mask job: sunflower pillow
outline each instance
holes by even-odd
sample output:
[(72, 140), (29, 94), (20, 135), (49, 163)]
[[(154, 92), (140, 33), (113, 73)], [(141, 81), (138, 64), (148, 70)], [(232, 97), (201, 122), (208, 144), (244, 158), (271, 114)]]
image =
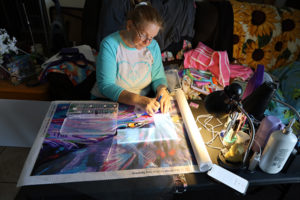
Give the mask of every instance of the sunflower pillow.
[(240, 63), (256, 69), (257, 64), (261, 64), (265, 66), (265, 70), (269, 71), (277, 68), (281, 66), (285, 66), (297, 60), (300, 52), (300, 11), (292, 8), (277, 8), (271, 5), (240, 2), (233, 0), (231, 0), (234, 16), (233, 50), (233, 57)]

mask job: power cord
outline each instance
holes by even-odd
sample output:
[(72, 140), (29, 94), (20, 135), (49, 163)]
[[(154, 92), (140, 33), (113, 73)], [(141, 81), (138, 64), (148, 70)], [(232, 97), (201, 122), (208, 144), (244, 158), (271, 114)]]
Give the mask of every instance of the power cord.
[(253, 141), (258, 145), (259, 149), (259, 152), (254, 152), (253, 156), (252, 157), (249, 162), (249, 166), (248, 169), (250, 172), (254, 172), (255, 170), (255, 169), (260, 161), (261, 155), (261, 147), (259, 143), (255, 140)]

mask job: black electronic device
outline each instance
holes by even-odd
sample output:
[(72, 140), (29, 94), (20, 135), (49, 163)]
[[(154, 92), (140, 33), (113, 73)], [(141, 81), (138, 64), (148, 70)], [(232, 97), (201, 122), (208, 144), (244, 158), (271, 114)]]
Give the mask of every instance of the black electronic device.
[[(217, 91), (213, 92), (206, 97), (204, 101), (205, 103), (205, 107), (208, 113), (216, 115), (219, 117), (229, 114), (232, 114), (236, 116), (238, 112), (242, 113), (247, 117), (250, 128), (250, 141), (248, 142), (247, 149), (244, 154), (242, 162), (230, 162), (226, 160), (222, 152), (220, 152), (218, 159), (219, 164), (224, 167), (230, 170), (234, 170), (239, 169), (244, 167), (248, 161), (249, 153), (252, 146), (254, 140), (255, 132), (254, 125), (250, 117), (243, 107), (241, 103), (242, 88), (238, 83), (233, 83), (230, 85), (225, 87), (223, 91)], [(228, 126), (224, 135), (227, 135), (229, 131), (235, 123), (237, 117), (234, 117), (231, 122)]]

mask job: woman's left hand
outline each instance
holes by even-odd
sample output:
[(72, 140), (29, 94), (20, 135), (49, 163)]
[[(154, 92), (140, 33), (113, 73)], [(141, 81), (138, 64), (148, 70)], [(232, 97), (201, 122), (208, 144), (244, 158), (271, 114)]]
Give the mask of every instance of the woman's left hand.
[(164, 86), (160, 87), (158, 87), (157, 92), (157, 97), (156, 95), (157, 100), (162, 96), (159, 102), (160, 104), (160, 108), (162, 113), (165, 113), (170, 111), (171, 107), (171, 97), (166, 87)]

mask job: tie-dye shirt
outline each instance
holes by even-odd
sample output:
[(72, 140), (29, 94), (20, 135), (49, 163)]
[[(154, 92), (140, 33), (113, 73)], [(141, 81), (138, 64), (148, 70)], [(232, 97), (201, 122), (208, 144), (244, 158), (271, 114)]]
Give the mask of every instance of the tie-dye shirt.
[(167, 86), (167, 82), (162, 62), (160, 49), (157, 42), (153, 39), (150, 45), (140, 50), (128, 47), (122, 39), (119, 32), (116, 32), (103, 39), (101, 43), (99, 53), (97, 59), (97, 66), (96, 73), (97, 80), (91, 92), (94, 97), (107, 97), (114, 101), (118, 100), (120, 94), (123, 90), (142, 95), (146, 95), (150, 90), (152, 86), (154, 92), (159, 85), (163, 85)]

